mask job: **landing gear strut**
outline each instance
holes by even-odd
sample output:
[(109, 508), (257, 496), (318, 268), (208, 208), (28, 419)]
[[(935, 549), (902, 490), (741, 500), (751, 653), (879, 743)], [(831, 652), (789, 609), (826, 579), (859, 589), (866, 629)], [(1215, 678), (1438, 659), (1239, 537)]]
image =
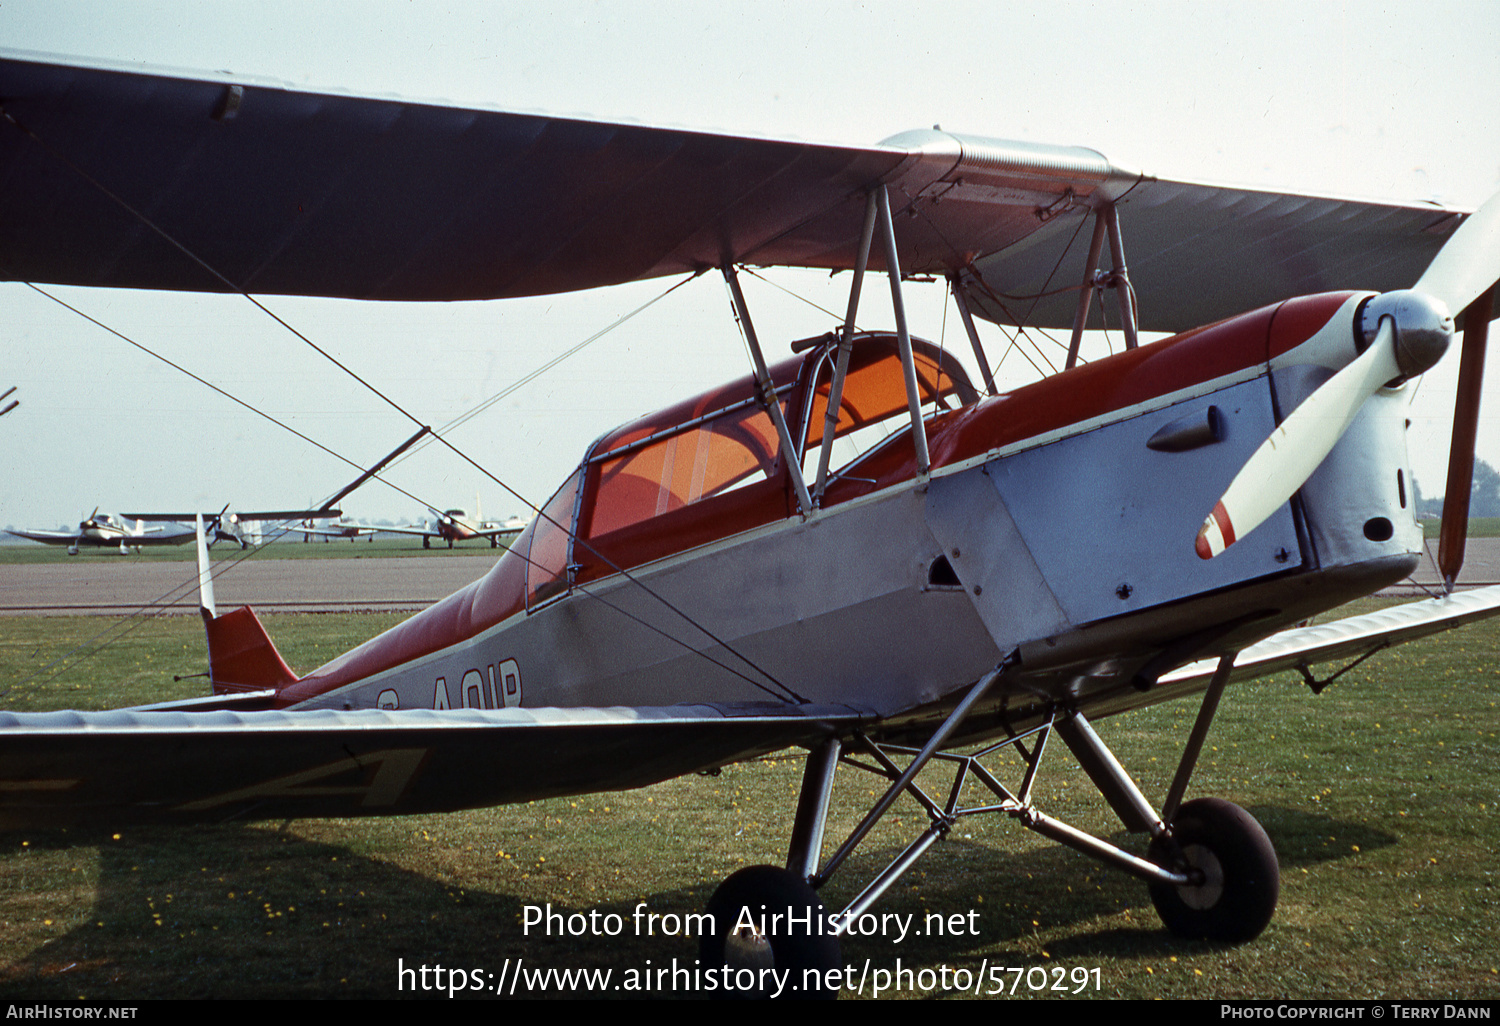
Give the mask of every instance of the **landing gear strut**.
[[(846, 749), (832, 738), (809, 754), (794, 824), (787, 871), (764, 866), (735, 873), (715, 894), (709, 907), (719, 932), (701, 947), (703, 964), (750, 968), (831, 968), (839, 963), (837, 936), (768, 937), (752, 930), (735, 935), (734, 922), (745, 911), (811, 908), (817, 900), (814, 889), (826, 882), (898, 797), (909, 794), (928, 812), (929, 826), (843, 910), (821, 920), (839, 934), (844, 924), (861, 915), (964, 816), (1003, 812), (1037, 833), (1144, 880), (1165, 926), (1178, 936), (1227, 942), (1251, 941), (1271, 922), (1280, 892), (1276, 853), (1266, 832), (1243, 808), (1218, 798), (1182, 799), (1233, 666), (1233, 657), (1224, 657), (1211, 680), (1159, 815), (1080, 711), (1067, 709), (1031, 710), (1031, 724), (967, 756), (942, 749), (975, 708), (983, 708), (984, 694), (1019, 662), (1008, 660), (977, 682), (920, 750), (891, 745), (857, 734)], [(1128, 830), (1151, 838), (1144, 858), (1041, 812), (1031, 795), (1051, 735), (1060, 738)], [(822, 859), (823, 830), (837, 766), (848, 765), (885, 778), (890, 783), (846, 841), (825, 863)], [(1020, 786), (1010, 790), (979, 760), (1007, 747), (1021, 756), (1026, 768)], [(919, 770), (945, 764), (955, 769), (945, 802), (916, 780)], [(989, 793), (965, 804), (964, 791), (970, 783)], [(904, 769), (895, 760), (910, 757)]]
[(1235, 943), (1253, 939), (1270, 923), (1279, 898), (1279, 868), (1273, 845), (1261, 825), (1242, 808), (1221, 798), (1202, 798), (1185, 803), (1176, 816), (1169, 836), (1155, 838), (1147, 854), (1151, 862), (1189, 874), (1196, 882), (1181, 887), (1155, 881), (1148, 886), (1154, 905), (1167, 928), (1177, 936)]

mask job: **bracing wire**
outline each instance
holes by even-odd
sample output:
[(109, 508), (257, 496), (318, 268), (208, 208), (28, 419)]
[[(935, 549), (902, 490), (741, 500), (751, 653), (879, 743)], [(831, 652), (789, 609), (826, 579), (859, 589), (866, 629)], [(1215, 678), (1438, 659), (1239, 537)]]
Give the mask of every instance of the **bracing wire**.
[[(283, 422), (236, 397), (226, 391), (56, 296), (34, 285), (30, 285), (34, 290), (143, 352), (183, 373), (227, 398), (357, 469), (364, 470), (359, 464), (317, 442)], [(143, 607), (135, 616), (137, 622), (119, 632), (120, 637), (139, 626), (147, 619), (162, 614), (196, 586), (196, 572), (188, 581)], [(54, 666), (67, 660), (80, 650), (91, 645), (81, 658), (88, 658), (117, 639), (108, 637), (117, 625), (112, 625), (56, 658), (13, 686), (30, 682)], [(623, 615), (690, 649), (687, 643), (631, 614), (584, 586), (574, 586), (584, 595), (603, 602)], [(758, 681), (702, 652), (697, 652), (703, 658), (756, 687), (778, 697)], [(233, 559), (216, 563), (210, 575), (215, 579), (234, 568), (240, 562), (257, 554), (258, 550), (250, 550)], [(615, 327), (691, 279), (684, 279), (641, 307), (615, 322)], [(377, 475), (376, 479), (416, 502), (431, 508), (423, 499)], [(754, 669), (794, 696), (793, 692), (749, 660), (734, 653)], [(598, 338), (601, 333), (597, 333), (564, 354), (563, 358), (581, 349), (583, 345)], [(296, 526), (285, 526), (276, 532), (277, 538), (297, 531)], [(526, 554), (517, 552), (518, 556), (530, 565), (540, 567)], [(527, 379), (534, 379), (545, 367), (528, 375)], [(732, 647), (719, 641), (727, 651), (734, 652)], [(60, 665), (57, 674), (68, 668)], [(559, 358), (547, 366), (555, 366)], [(720, 640), (705, 630), (716, 641)]]
[[(432, 434), (440, 436), (446, 435), (489, 409), (499, 402), (642, 313), (703, 273), (698, 271), (677, 281), (666, 289), (565, 351), (542, 364), (507, 386), (435, 430)], [(426, 439), (392, 461), (391, 466), (396, 465), (432, 443)]]
[[(411, 412), (317, 344), (215, 268), (168, 232), (96, 179), (17, 120), (0, 106), (0, 117), (10, 123), (127, 213), (197, 265), (228, 290), (241, 296), (275, 322), (414, 424), (424, 426)], [(437, 442), (516, 499), (566, 533), (575, 543), (586, 548), (602, 561), (704, 635), (770, 681), (796, 701), (806, 701), (803, 697), (710, 630), (691, 615), (647, 585), (637, 577), (604, 556), (573, 532), (571, 528), (552, 521), (543, 510), (445, 438), (434, 433)], [(671, 635), (664, 635), (707, 659), (705, 654)]]

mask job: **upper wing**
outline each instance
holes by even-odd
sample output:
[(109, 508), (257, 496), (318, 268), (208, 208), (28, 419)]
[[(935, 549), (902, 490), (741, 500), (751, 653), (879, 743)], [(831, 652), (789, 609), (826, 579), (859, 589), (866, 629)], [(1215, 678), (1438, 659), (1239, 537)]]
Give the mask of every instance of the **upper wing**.
[(727, 707), (706, 705), (657, 708), (262, 712), (121, 710), (109, 712), (0, 713), (0, 829), (79, 822), (103, 823), (398, 814), (455, 810), (572, 794), (637, 787), (850, 730), (864, 718), (847, 707)]
[(255, 511), (248, 512), (230, 511), (219, 511), (176, 513), (121, 513), (124, 518), (152, 522), (166, 521), (192, 523), (200, 515), (207, 523), (228, 513), (234, 519), (242, 521), (299, 521), (309, 519), (334, 519), (343, 515), (338, 509), (320, 509), (316, 510)]
[[(1385, 291), (1412, 287), (1466, 214), (1438, 205), (1381, 203), (1166, 179), (1143, 179), (1116, 205), (1130, 281), (1138, 302), (1141, 330), (1179, 332), (1295, 296), (1340, 290)], [(999, 323), (1067, 327), (1072, 324), (1085, 271), (1090, 225), (1079, 223), (1088, 212), (1076, 209), (1050, 221), (1022, 243), (977, 260), (966, 294), (975, 312)], [(1111, 266), (1107, 251), (1100, 267)]]
[(1441, 207), (1368, 203), (1158, 180), (1115, 166), (1095, 151), (924, 132), (908, 133), (876, 146), (850, 147), (292, 91), (282, 85), (221, 76), (196, 78), (64, 65), (53, 59), (0, 58), (0, 278), (90, 285), (417, 300), (497, 298), (581, 289), (741, 262), (842, 269), (854, 266), (867, 189), (890, 186), (904, 272), (983, 274), (968, 290), (986, 316), (1046, 325), (1071, 324), (1082, 263), (1081, 219), (1101, 203), (1118, 201), (1144, 330), (1172, 330), (1235, 313), (1263, 299), (1334, 288), (1386, 288), (1413, 283), (1459, 217)]

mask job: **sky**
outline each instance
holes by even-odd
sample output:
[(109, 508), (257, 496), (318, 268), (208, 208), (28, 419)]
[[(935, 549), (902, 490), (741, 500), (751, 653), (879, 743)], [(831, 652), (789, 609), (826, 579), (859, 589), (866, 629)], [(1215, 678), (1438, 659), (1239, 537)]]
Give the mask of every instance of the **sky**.
[[(1500, 5), (1491, 2), (1109, 3), (702, 3), (138, 2), (0, 0), (0, 49), (278, 79), (299, 87), (859, 145), (934, 123), (961, 133), (1097, 148), (1116, 164), (1163, 175), (1359, 197), (1438, 201), (1472, 209), (1500, 188)], [(0, 419), (0, 526), (71, 526), (96, 506), (106, 509), (284, 508), (322, 499), (356, 475), (349, 466), (262, 420), (20, 283), (0, 285), (0, 392), (14, 384), (22, 406)], [(722, 281), (707, 275), (657, 303), (455, 430), (450, 439), (519, 495), (538, 504), (562, 481), (594, 438), (620, 423), (749, 370)], [(444, 425), (662, 293), (671, 280), (552, 297), (465, 304), (378, 304), (271, 297), (266, 305), (430, 424)], [(333, 368), (240, 297), (50, 288), (51, 293), (354, 461), (369, 465), (412, 433), (411, 422)], [(788, 293), (842, 312), (847, 278), (784, 270), (744, 282), (756, 329), (773, 361), (791, 340), (822, 333), (838, 320)], [(423, 502), (499, 518), (528, 512), (520, 499), (435, 445), (394, 466), (389, 477)], [(1441, 493), (1456, 360), (1453, 353), (1415, 390), (1412, 459), (1425, 494)], [(426, 515), (421, 503), (373, 482), (342, 503), (353, 516), (408, 521)], [(939, 290), (907, 295), (913, 333), (961, 344), (961, 329)], [(1480, 456), (1500, 464), (1500, 406), (1492, 402), (1482, 428)], [(867, 289), (861, 324), (886, 327), (879, 288)], [(1002, 384), (1017, 385), (1035, 375), (1013, 357), (1002, 368)], [(993, 356), (1004, 340), (984, 329)]]

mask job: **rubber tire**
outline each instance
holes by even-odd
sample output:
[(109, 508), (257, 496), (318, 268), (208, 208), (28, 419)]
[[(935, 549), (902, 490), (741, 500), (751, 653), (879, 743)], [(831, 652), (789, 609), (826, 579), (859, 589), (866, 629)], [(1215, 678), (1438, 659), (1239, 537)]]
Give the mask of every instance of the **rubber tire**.
[[(813, 888), (796, 874), (777, 866), (763, 865), (741, 869), (726, 879), (714, 892), (705, 910), (713, 917), (714, 929), (700, 941), (700, 964), (711, 971), (726, 964), (735, 969), (774, 968), (780, 977), (789, 970), (782, 999), (836, 999), (840, 989), (821, 987), (823, 972), (840, 967), (840, 939), (828, 931), (829, 916)], [(812, 909), (812, 922), (825, 924), (823, 933), (800, 926), (791, 933), (773, 931), (749, 941), (732, 941), (730, 937), (743, 909), (748, 909), (758, 922), (776, 912), (784, 915), (789, 906), (798, 918), (806, 918), (806, 910)], [(717, 990), (709, 996), (724, 999), (768, 999), (773, 993)], [(802, 990), (804, 969), (818, 969), (820, 978), (818, 989)]]
[(1200, 887), (1184, 887), (1152, 882), (1149, 891), (1160, 918), (1171, 932), (1185, 938), (1240, 943), (1258, 937), (1273, 917), (1279, 896), (1279, 866), (1272, 842), (1260, 824), (1245, 810), (1231, 802), (1216, 798), (1201, 798), (1182, 804), (1172, 826), (1172, 838), (1154, 840), (1147, 856), (1153, 863), (1175, 869), (1190, 867), (1206, 870), (1210, 878)]

